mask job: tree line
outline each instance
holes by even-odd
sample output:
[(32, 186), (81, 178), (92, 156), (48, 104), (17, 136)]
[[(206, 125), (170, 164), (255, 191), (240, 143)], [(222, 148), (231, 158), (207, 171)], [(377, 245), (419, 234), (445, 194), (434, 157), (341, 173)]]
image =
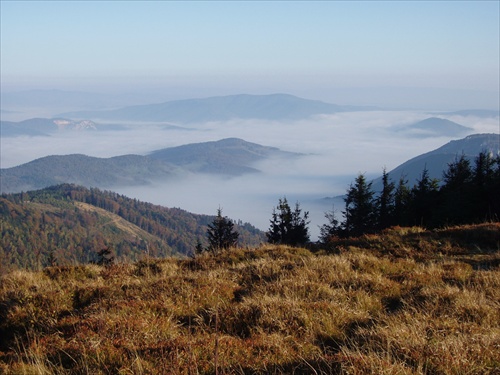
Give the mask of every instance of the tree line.
[[(273, 210), (270, 229), (266, 234), (267, 239), (269, 243), (278, 244), (285, 244), (293, 246), (302, 245), (308, 243), (310, 238), (308, 226), (308, 212), (303, 212), (298, 201), (293, 211), (285, 197), (279, 199), (278, 205)], [(239, 234), (234, 228), (234, 222), (227, 217), (223, 216), (221, 208), (219, 208), (216, 216), (212, 223), (208, 225), (207, 233), (208, 247), (204, 248), (199, 241), (196, 247), (196, 253), (200, 253), (207, 251), (215, 254), (220, 251), (237, 245)]]
[[(342, 213), (343, 220), (337, 219), (334, 209), (324, 214), (328, 222), (320, 227), (320, 241), (326, 243), (335, 238), (344, 238), (379, 232), (391, 226), (421, 226), (429, 229), (453, 225), (478, 223), (486, 221), (498, 221), (500, 214), (500, 156), (493, 157), (492, 153), (482, 152), (472, 162), (465, 155), (457, 156), (454, 162), (448, 164), (448, 169), (443, 172), (442, 180), (431, 178), (426, 166), (413, 187), (409, 187), (405, 175), (401, 176), (397, 182), (392, 181), (384, 168), (382, 178), (382, 190), (377, 193), (372, 189), (372, 182), (368, 182), (364, 174), (359, 174), (350, 186), (344, 199), (345, 207)], [(310, 238), (308, 224), (309, 212), (303, 212), (298, 201), (293, 210), (285, 197), (279, 199), (278, 205), (273, 209), (269, 230), (265, 233), (269, 243), (295, 246), (307, 244)], [(207, 231), (209, 245), (207, 249), (199, 248), (197, 252), (208, 250), (214, 252), (236, 245), (239, 234), (234, 230), (232, 220), (222, 216), (220, 208), (217, 217)]]
[(321, 227), (321, 241), (326, 242), (333, 237), (351, 237), (377, 232), (392, 226), (420, 226), (430, 229), (453, 225), (469, 224), (490, 221), (498, 221), (500, 214), (500, 156), (493, 157), (492, 153), (482, 152), (471, 162), (465, 155), (457, 156), (444, 172), (441, 181), (431, 178), (426, 167), (413, 187), (409, 187), (405, 176), (401, 176), (397, 182), (392, 181), (384, 168), (382, 179), (382, 189), (377, 195), (372, 188), (372, 183), (367, 181), (363, 174), (359, 174), (347, 191), (342, 221), (336, 219), (333, 210), (325, 215), (329, 222)]

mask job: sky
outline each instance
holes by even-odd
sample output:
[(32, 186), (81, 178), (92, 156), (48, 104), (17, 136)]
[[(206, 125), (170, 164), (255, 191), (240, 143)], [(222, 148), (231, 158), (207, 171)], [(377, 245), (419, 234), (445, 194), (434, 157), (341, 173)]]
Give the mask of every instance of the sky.
[(91, 91), (170, 90), (170, 96), (197, 96), (215, 94), (287, 92), (314, 99), (332, 99), (334, 91), (347, 89), (383, 87), (464, 90), (489, 93), (489, 108), (498, 96), (499, 87), (500, 23), (499, 1), (247, 1), (10, 1), (1, 0), (1, 85), (4, 92), (35, 88)]

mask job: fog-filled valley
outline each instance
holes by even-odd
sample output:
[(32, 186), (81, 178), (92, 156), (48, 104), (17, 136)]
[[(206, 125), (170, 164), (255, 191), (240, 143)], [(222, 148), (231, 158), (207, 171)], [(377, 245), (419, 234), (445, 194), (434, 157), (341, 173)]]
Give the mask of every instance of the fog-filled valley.
[[(277, 148), (281, 151), (300, 154), (288, 157), (284, 154), (267, 157), (251, 162), (254, 173), (205, 173), (183, 170), (163, 179), (151, 179), (147, 184), (100, 186), (130, 197), (169, 207), (178, 207), (194, 213), (214, 214), (219, 206), (229, 218), (251, 223), (263, 231), (268, 228), (272, 210), (279, 198), (285, 196), (291, 202), (299, 202), (303, 209), (310, 212), (312, 240), (316, 238), (319, 226), (325, 222), (324, 213), (332, 208), (333, 203), (338, 211), (343, 208), (343, 199), (324, 199), (344, 194), (358, 173), (364, 173), (368, 179), (379, 177), (384, 167), (389, 171), (412, 158), (433, 150), (451, 141), (472, 134), (499, 132), (499, 113), (462, 112), (411, 110), (386, 110), (379, 108), (355, 108), (337, 112), (286, 119), (279, 116), (256, 119), (250, 117), (206, 121), (178, 122), (158, 122), (100, 119), (96, 113), (93, 118), (79, 118), (92, 121), (92, 129), (59, 129), (43, 135), (8, 135), (5, 123), (12, 118), (19, 122), (20, 112), (10, 117), (8, 113), (2, 114), (1, 169), (11, 168), (50, 155), (81, 154), (94, 157), (105, 158), (131, 154), (147, 156), (157, 150), (191, 144), (216, 141), (228, 138), (238, 138), (255, 144)], [(49, 114), (48, 118), (60, 118), (61, 110)], [(265, 108), (270, 114), (280, 108)], [(25, 119), (36, 117), (37, 113), (29, 113)]]

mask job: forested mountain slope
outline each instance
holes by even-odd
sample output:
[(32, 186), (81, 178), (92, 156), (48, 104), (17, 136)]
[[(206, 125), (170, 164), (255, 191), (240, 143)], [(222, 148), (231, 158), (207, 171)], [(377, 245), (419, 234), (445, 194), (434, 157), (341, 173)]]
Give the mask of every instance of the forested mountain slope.
[[(453, 140), (434, 150), (415, 157), (407, 161), (390, 171), (389, 175), (392, 180), (396, 182), (403, 176), (411, 187), (415, 183), (421, 178), (423, 169), (427, 170), (430, 178), (442, 181), (444, 171), (448, 170), (448, 165), (452, 163), (463, 154), (473, 165), (476, 157), (482, 152), (490, 153), (494, 157), (499, 154), (500, 148), (500, 138), (498, 134), (474, 134), (461, 139)], [(373, 180), (373, 187), (375, 191), (380, 191), (382, 187), (382, 177)]]
[[(173, 255), (185, 255), (193, 252), (198, 241), (205, 244), (207, 225), (213, 221), (214, 216), (193, 214), (178, 208), (167, 208), (143, 202), (110, 192), (65, 184), (36, 191), (19, 194), (5, 194), (0, 197), (0, 218), (2, 223), (0, 241), (0, 268), (5, 272), (14, 268), (27, 268), (36, 269), (55, 262), (60, 265), (86, 263), (96, 260), (96, 252), (110, 246), (118, 260), (136, 260), (144, 256), (163, 257)], [(255, 245), (264, 241), (263, 233), (249, 224), (238, 223), (235, 228), (240, 234), (240, 245)]]

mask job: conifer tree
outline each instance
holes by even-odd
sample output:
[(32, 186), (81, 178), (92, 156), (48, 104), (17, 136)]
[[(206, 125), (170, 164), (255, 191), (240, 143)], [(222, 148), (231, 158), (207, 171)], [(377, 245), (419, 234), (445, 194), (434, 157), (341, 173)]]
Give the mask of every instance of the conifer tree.
[(443, 172), (443, 185), (440, 190), (441, 195), (437, 221), (437, 225), (452, 224), (461, 224), (470, 220), (472, 215), (473, 205), (471, 191), (472, 172), (469, 159), (468, 160), (463, 153), (460, 157), (456, 157), (454, 162), (448, 164), (448, 169)]
[(239, 237), (239, 233), (234, 230), (234, 223), (228, 218), (222, 216), (222, 211), (220, 207), (217, 211), (217, 215), (213, 222), (208, 225), (207, 234), (208, 239), (209, 243), (208, 250), (215, 254), (221, 250), (227, 249), (231, 247), (236, 245)]
[(448, 164), (448, 169), (443, 172), (443, 176), (444, 188), (450, 190), (459, 190), (464, 188), (466, 184), (470, 183), (472, 176), (470, 162), (463, 153), (460, 157), (456, 157), (454, 162)]
[(302, 215), (302, 211), (298, 202), (297, 202), (293, 211), (287, 201), (286, 196), (282, 199), (280, 198), (277, 207), (273, 209), (272, 218), (270, 221), (271, 225), (269, 230), (266, 234), (268, 242), (276, 244), (285, 244), (293, 246), (305, 244), (305, 243), (309, 242), (308, 218), (309, 214), (306, 210)]
[(389, 176), (384, 166), (382, 180), (383, 186), (382, 190), (376, 201), (377, 211), (377, 226), (379, 230), (384, 229), (394, 224), (394, 196), (395, 184), (389, 180)]
[(344, 235), (348, 237), (356, 236), (375, 231), (376, 218), (375, 216), (376, 210), (376, 206), (373, 197), (374, 193), (371, 187), (372, 183), (367, 182), (364, 174), (359, 174), (355, 181), (354, 185), (351, 185), (347, 192), (347, 195), (345, 199), (345, 210), (344, 212), (345, 220), (343, 224)]
[(412, 225), (428, 226), (432, 226), (436, 224), (433, 220), (432, 215), (438, 202), (438, 193), (439, 191), (437, 179), (431, 179), (427, 167), (425, 166), (420, 179), (418, 179), (412, 190), (412, 211), (413, 221)]
[(205, 249), (204, 249), (202, 244), (199, 238), (197, 239), (197, 243), (195, 247), (195, 254), (199, 254), (203, 253)]
[(492, 220), (498, 220), (500, 212), (500, 195), (498, 192), (500, 188), (500, 179), (499, 175), (500, 167), (500, 156), (493, 158), (492, 154), (484, 151), (477, 156), (475, 163), (475, 167), (472, 178), (473, 182), (473, 196), (475, 197), (473, 218), (475, 221)]
[(341, 232), (341, 227), (339, 222), (336, 218), (334, 208), (333, 206), (330, 212), (325, 212), (325, 217), (328, 221), (328, 223), (324, 224), (320, 227), (320, 233), (319, 240), (325, 244), (329, 242), (332, 238), (340, 236)]
[(110, 246), (106, 246), (97, 252), (97, 259), (96, 264), (108, 267), (112, 265), (114, 261), (114, 258), (112, 249)]
[(411, 192), (407, 184), (409, 182), (403, 174), (400, 178), (394, 194), (394, 218), (395, 224), (402, 226), (409, 225), (409, 209), (411, 201)]

